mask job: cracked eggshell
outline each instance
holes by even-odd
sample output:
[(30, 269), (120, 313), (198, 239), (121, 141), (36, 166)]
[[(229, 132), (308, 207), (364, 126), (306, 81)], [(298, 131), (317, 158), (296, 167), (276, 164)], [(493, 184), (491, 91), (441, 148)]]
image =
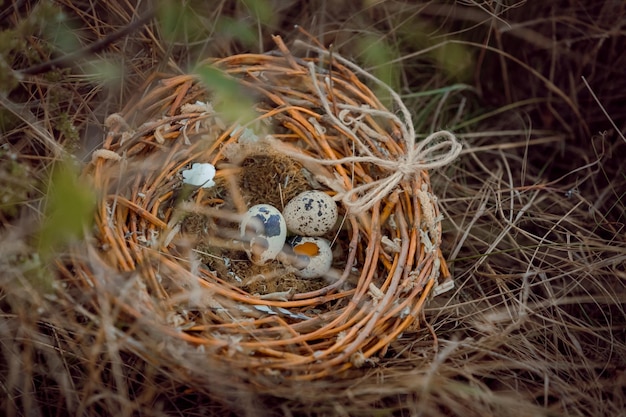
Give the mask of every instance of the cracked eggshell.
[(330, 242), (325, 239), (317, 237), (294, 236), (288, 240), (287, 244), (290, 252), (290, 265), (295, 268), (295, 274), (303, 278), (317, 278), (326, 275), (331, 268), (333, 257)]
[(185, 184), (189, 184), (195, 186), (200, 186), (204, 188), (209, 188), (215, 186), (214, 178), (216, 173), (216, 169), (212, 164), (208, 163), (193, 163), (191, 169), (186, 170), (182, 171), (183, 181)]
[(293, 233), (305, 236), (321, 236), (328, 232), (336, 223), (338, 216), (338, 211), (336, 202), (327, 194), (321, 191), (313, 190), (309, 190), (301, 193), (288, 202), (283, 211), (283, 215), (285, 219), (288, 229)]
[(252, 207), (244, 214), (240, 223), (240, 235), (245, 245), (247, 255), (252, 262), (258, 265), (262, 265), (271, 260), (275, 259), (277, 255), (281, 252), (285, 243), (287, 233), (287, 229), (284, 217), (277, 208), (267, 204), (259, 204)]

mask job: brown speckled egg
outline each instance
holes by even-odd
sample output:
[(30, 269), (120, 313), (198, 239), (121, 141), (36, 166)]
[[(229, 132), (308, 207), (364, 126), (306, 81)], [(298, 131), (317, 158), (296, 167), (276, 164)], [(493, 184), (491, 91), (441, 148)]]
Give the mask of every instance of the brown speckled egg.
[(338, 211), (336, 202), (327, 194), (321, 191), (313, 190), (309, 190), (301, 193), (288, 202), (283, 211), (288, 230), (293, 233), (305, 236), (321, 236), (328, 232), (336, 223), (338, 216)]

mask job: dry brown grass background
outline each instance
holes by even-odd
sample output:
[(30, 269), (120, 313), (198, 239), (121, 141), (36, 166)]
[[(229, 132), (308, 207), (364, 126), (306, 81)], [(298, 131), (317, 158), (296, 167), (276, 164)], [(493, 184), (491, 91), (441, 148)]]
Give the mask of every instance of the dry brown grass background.
[[(2, 91), (0, 97), (0, 252), (0, 409), (4, 415), (200, 415), (527, 416), (625, 416), (626, 400), (626, 164), (626, 75), (626, 6), (620, 1), (468, 1), (446, 2), (394, 1), (225, 1), (185, 3), (187, 14), (175, 20), (181, 3), (163, 1), (136, 6), (125, 2), (6, 2), (0, 15)], [(464, 151), (454, 164), (431, 174), (444, 217), (444, 250), (455, 278), (455, 290), (433, 298), (423, 314), (428, 327), (402, 336), (376, 365), (351, 371), (344, 377), (299, 384), (275, 384), (270, 391), (251, 384), (248, 377), (191, 352), (184, 343), (167, 345), (168, 352), (196, 374), (190, 375), (167, 363), (152, 363), (146, 352), (164, 347), (157, 331), (152, 336), (153, 346), (135, 346), (116, 322), (117, 310), (106, 312), (107, 297), (98, 293), (101, 314), (94, 315), (88, 302), (94, 294), (70, 293), (71, 283), (56, 280), (48, 268), (65, 255), (62, 249), (42, 254), (36, 238), (46, 224), (47, 180), (52, 164), (68, 151), (84, 162), (103, 140), (103, 120), (135, 98), (145, 80), (155, 72), (176, 73), (189, 71), (199, 59), (248, 51), (263, 52), (273, 48), (269, 35), (278, 33), (289, 43), (301, 36), (293, 24), (299, 24), (324, 43), (392, 82), (414, 113), (418, 133), (444, 128), (454, 131), (464, 143)], [(68, 29), (58, 27), (58, 10), (63, 10)]]

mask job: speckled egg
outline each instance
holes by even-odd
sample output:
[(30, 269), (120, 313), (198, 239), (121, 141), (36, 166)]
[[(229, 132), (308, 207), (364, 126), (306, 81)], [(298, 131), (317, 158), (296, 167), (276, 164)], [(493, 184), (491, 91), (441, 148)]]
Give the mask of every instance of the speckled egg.
[(338, 217), (337, 203), (327, 194), (321, 191), (313, 190), (309, 190), (301, 193), (288, 202), (283, 211), (283, 215), (285, 219), (288, 229), (293, 233), (305, 236), (321, 236), (328, 232), (334, 225)]
[(240, 225), (240, 234), (245, 246), (247, 255), (252, 262), (258, 265), (262, 265), (271, 260), (275, 259), (278, 254), (282, 251), (286, 239), (287, 229), (284, 217), (277, 208), (267, 204), (258, 204), (250, 208), (243, 216)]
[(330, 270), (333, 258), (330, 242), (323, 238), (315, 237), (294, 236), (287, 241), (287, 247), (290, 255), (282, 259), (287, 259), (287, 263), (294, 268), (297, 275), (303, 278), (315, 278), (323, 276)]

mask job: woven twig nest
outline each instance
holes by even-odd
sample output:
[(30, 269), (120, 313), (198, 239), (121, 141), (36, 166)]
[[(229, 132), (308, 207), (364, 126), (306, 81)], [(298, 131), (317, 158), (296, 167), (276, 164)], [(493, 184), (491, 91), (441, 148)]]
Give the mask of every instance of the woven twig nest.
[[(386, 110), (364, 82), (365, 72), (345, 60), (312, 46), (306, 50), (314, 57), (296, 59), (277, 37), (278, 53), (236, 55), (210, 63), (238, 82), (241, 93), (254, 98), (256, 119), (244, 125), (225, 122), (211, 105), (213, 98), (194, 75), (183, 75), (161, 79), (151, 85), (140, 99), (107, 120), (108, 133), (103, 148), (95, 153), (87, 172), (98, 192), (97, 229), (91, 253), (97, 253), (105, 271), (116, 271), (117, 295), (111, 298), (123, 314), (129, 334), (148, 321), (163, 337), (183, 340), (199, 352), (250, 373), (293, 379), (317, 379), (377, 360), (408, 327), (417, 328), (422, 307), (436, 285), (450, 275), (440, 251), (441, 232), (439, 212), (426, 169), (441, 161), (442, 148), (456, 155), (458, 143), (448, 134), (425, 145), (414, 144), (408, 112), (393, 108), (400, 116)], [(268, 203), (280, 208), (294, 195), (307, 189), (320, 189), (338, 201), (340, 219), (327, 236), (333, 247), (332, 270), (324, 277), (311, 280), (297, 277), (277, 261), (260, 267), (249, 262), (236, 235), (240, 216), (251, 204)], [(216, 167), (215, 185), (207, 189), (184, 186), (181, 173), (195, 163), (210, 163)], [(76, 255), (72, 273), (86, 285), (108, 291), (110, 277)]]

